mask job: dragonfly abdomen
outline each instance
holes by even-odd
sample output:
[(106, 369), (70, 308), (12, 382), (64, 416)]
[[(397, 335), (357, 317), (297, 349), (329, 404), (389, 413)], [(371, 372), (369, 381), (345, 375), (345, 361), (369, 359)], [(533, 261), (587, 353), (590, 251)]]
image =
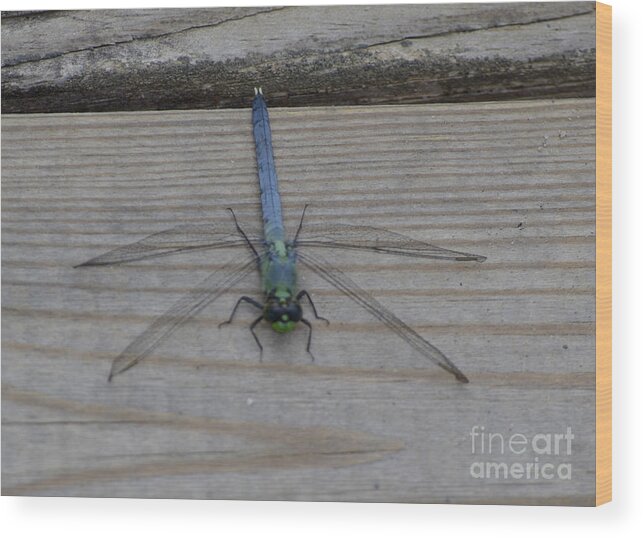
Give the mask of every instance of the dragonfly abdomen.
[(278, 187), (278, 179), (274, 159), (270, 124), (266, 102), (260, 89), (256, 94), (253, 103), (253, 130), (255, 141), (256, 157), (260, 188), (265, 240), (271, 242), (285, 239), (281, 203)]

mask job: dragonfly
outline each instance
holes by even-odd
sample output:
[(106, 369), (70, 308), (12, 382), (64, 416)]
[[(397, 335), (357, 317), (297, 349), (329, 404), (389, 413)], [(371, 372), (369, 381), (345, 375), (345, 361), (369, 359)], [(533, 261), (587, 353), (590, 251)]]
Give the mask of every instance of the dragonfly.
[(263, 347), (254, 329), (265, 320), (276, 333), (289, 333), (302, 324), (308, 329), (306, 351), (314, 362), (311, 347), (313, 324), (304, 316), (304, 307), (307, 302), (315, 319), (330, 323), (320, 315), (307, 289), (298, 289), (298, 263), (311, 270), (371, 314), (427, 359), (463, 383), (468, 383), (467, 377), (444, 353), (424, 338), (368, 292), (361, 288), (344, 272), (320, 256), (319, 249), (345, 249), (391, 255), (462, 262), (472, 261), (484, 262), (485, 256), (441, 248), (382, 228), (337, 223), (306, 227), (302, 233), (307, 204), (303, 209), (295, 235), (291, 241), (286, 237), (267, 104), (261, 88), (256, 88), (252, 106), (252, 120), (263, 222), (263, 234), (247, 234), (239, 224), (233, 209), (227, 208), (232, 218), (228, 226), (193, 224), (184, 224), (151, 235), (93, 258), (75, 267), (109, 266), (126, 264), (146, 259), (174, 255), (190, 251), (226, 248), (241, 248), (244, 254), (211, 274), (182, 297), (125, 348), (113, 361), (108, 380), (128, 370), (147, 357), (167, 338), (193, 317), (252, 272), (259, 271), (263, 300), (244, 295), (238, 299), (229, 317), (219, 327), (231, 323), (240, 305), (246, 303), (258, 310), (259, 314), (248, 327), (259, 349), (261, 362)]

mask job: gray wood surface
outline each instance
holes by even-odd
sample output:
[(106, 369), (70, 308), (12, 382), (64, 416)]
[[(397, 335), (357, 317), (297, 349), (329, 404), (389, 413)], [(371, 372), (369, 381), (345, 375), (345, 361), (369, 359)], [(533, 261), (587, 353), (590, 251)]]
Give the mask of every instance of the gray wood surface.
[(519, 98), (595, 96), (595, 10), (592, 2), (288, 7), (193, 9), (60, 11), (29, 13), (2, 17), (2, 92), (4, 113), (108, 111), (245, 107), (249, 104), (248, 89), (261, 84), (271, 96), (273, 106), (290, 106), (447, 102)]
[[(455, 263), (352, 253), (325, 255), (442, 350), (472, 379), (464, 386), (421, 357), (346, 298), (303, 269), (301, 278), (332, 325), (315, 324), (313, 365), (306, 354), (304, 329), (285, 336), (260, 329), (265, 351), (262, 364), (246, 326), (256, 313), (242, 309), (234, 325), (218, 330), (240, 293), (257, 294), (257, 278), (249, 277), (166, 340), (150, 358), (108, 384), (106, 380), (112, 359), (180, 296), (236, 255), (234, 251), (202, 251), (115, 267), (73, 269), (75, 265), (108, 250), (181, 223), (228, 223), (225, 207), (233, 207), (244, 226), (253, 227), (260, 219), (249, 110), (3, 116), (2, 279), (2, 494), (55, 495), (434, 502), (592, 504), (594, 489), (594, 214), (594, 99), (565, 99), (472, 104), (272, 109), (271, 116), (287, 226), (293, 231), (304, 203), (310, 202), (309, 225), (332, 221), (379, 226), (442, 246), (487, 255), (486, 263)], [(573, 454), (556, 459), (573, 464), (573, 480), (481, 480), (470, 477), (472, 427), (477, 425), (501, 434), (574, 432)]]

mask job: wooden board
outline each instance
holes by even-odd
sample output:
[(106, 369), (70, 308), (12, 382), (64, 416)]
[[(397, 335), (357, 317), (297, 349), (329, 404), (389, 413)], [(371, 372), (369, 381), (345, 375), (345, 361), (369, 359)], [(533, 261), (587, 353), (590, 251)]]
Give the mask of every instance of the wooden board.
[[(271, 109), (271, 114), (287, 227), (293, 231), (305, 202), (310, 203), (307, 225), (337, 222), (380, 226), (443, 246), (487, 255), (486, 263), (453, 263), (352, 253), (325, 255), (447, 354), (472, 380), (464, 386), (425, 360), (348, 299), (302, 269), (301, 279), (332, 324), (315, 323), (313, 365), (304, 350), (306, 333), (302, 329), (286, 336), (259, 330), (265, 349), (263, 363), (246, 327), (256, 313), (243, 309), (233, 326), (217, 330), (241, 292), (256, 295), (257, 278), (249, 277), (179, 330), (142, 363), (109, 384), (106, 379), (112, 359), (174, 301), (235, 255), (234, 251), (202, 251), (115, 267), (77, 269), (73, 266), (110, 249), (182, 223), (228, 223), (225, 207), (233, 207), (243, 225), (253, 227), (260, 219), (249, 110), (3, 116), (2, 353), (3, 495), (55, 495), (592, 505), (595, 501), (595, 102), (592, 98), (469, 104)], [(551, 460), (573, 466), (572, 480), (484, 480), (471, 477), (470, 466), (487, 455), (472, 454), (471, 433), (476, 426), (506, 436), (564, 433), (571, 426), (574, 437), (572, 453)], [(525, 456), (495, 455), (510, 462), (523, 462)]]
[(481, 101), (518, 98), (595, 96), (595, 4), (591, 2), (524, 3), (285, 7), (194, 9), (59, 11), (4, 14), (2, 22), (2, 89), (3, 113), (64, 112), (248, 107), (249, 89), (261, 84), (271, 97), (273, 106), (290, 106)]

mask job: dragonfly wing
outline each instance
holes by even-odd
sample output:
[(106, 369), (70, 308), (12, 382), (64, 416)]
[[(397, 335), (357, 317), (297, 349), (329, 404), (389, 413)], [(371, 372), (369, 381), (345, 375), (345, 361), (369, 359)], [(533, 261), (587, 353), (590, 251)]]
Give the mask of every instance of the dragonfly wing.
[(483, 262), (487, 257), (475, 254), (445, 249), (404, 235), (380, 228), (365, 226), (357, 226), (337, 224), (331, 225), (303, 227), (302, 238), (297, 240), (297, 244), (303, 247), (358, 249), (389, 254), (458, 261), (474, 261)]
[(183, 324), (220, 296), (228, 289), (256, 269), (257, 260), (254, 258), (241, 263), (237, 262), (230, 263), (221, 270), (214, 272), (197, 285), (195, 289), (191, 291), (180, 299), (166, 312), (155, 320), (147, 329), (125, 348), (123, 352), (113, 361), (108, 380), (132, 367), (149, 355), (162, 341), (173, 333)]
[(314, 256), (308, 253), (300, 253), (300, 259), (302, 263), (316, 273), (374, 316), (393, 331), (415, 349), (438, 366), (455, 376), (458, 381), (468, 383), (467, 377), (459, 370), (456, 365), (436, 347), (426, 340), (367, 292), (361, 288), (344, 273), (316, 255)]
[(150, 235), (136, 242), (115, 249), (84, 262), (76, 267), (113, 265), (120, 264), (193, 250), (245, 246), (246, 242), (238, 232), (229, 226), (211, 225), (194, 225), (186, 224)]

